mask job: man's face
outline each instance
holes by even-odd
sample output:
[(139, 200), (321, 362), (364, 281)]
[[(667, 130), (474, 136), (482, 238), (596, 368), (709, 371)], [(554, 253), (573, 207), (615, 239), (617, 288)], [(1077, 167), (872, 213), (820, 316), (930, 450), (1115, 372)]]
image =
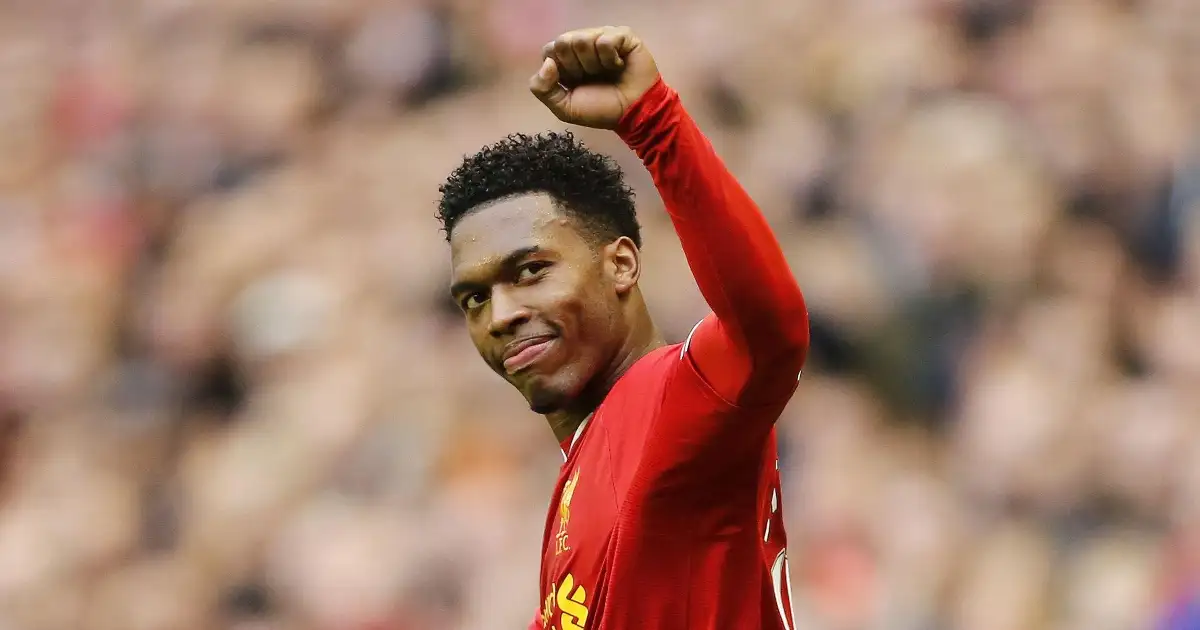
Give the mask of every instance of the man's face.
[(459, 221), (451, 234), (452, 296), (464, 312), (470, 337), (487, 364), (520, 390), (535, 412), (545, 414), (565, 407), (611, 361), (626, 333), (618, 296), (621, 283), (619, 272), (615, 278), (608, 250), (591, 244), (577, 230), (575, 221), (563, 214), (546, 194), (529, 194), (506, 199), (479, 209)]

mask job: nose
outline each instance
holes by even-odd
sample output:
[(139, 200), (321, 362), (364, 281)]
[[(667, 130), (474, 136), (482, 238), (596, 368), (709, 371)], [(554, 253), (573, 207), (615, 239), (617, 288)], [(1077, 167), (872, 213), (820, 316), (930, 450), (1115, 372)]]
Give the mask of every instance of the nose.
[(513, 334), (520, 325), (530, 320), (530, 311), (508, 291), (496, 287), (490, 297), (491, 318), (489, 324), (488, 331), (491, 335), (496, 337)]

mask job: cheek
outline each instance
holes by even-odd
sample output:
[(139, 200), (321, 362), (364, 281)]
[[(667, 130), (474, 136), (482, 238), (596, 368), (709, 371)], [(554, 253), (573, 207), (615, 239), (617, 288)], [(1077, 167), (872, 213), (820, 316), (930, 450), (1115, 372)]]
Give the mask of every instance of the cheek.
[(589, 343), (601, 342), (608, 336), (611, 329), (611, 311), (601, 295), (589, 285), (566, 287), (557, 296), (555, 310), (561, 320), (565, 336)]
[(608, 306), (601, 300), (592, 299), (579, 302), (578, 306), (575, 337), (572, 346), (573, 360), (586, 372), (591, 373), (603, 367), (603, 363), (611, 358), (611, 352), (617, 342), (617, 331)]
[(489, 335), (485, 332), (479, 332), (474, 327), (468, 331), (470, 340), (479, 355), (485, 362), (489, 362)]
[(489, 352), (494, 341), (488, 331), (486, 321), (484, 317), (480, 316), (475, 318), (469, 317), (464, 317), (463, 321), (465, 327), (465, 331), (470, 341), (478, 353), (486, 360), (488, 351)]

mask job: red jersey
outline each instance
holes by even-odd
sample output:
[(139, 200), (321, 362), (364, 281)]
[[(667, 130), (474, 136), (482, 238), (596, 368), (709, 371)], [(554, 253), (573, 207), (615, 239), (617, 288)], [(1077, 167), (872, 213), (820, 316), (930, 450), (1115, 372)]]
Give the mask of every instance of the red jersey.
[(543, 601), (531, 627), (546, 630), (791, 630), (793, 626), (774, 424), (795, 388), (808, 344), (808, 322), (803, 300), (773, 234), (757, 208), (725, 168), (683, 108), (676, 93), (661, 81), (625, 114), (618, 131), (648, 168), (671, 216), (699, 287), (714, 312), (694, 328), (686, 343), (664, 347), (638, 360), (616, 383), (603, 402), (564, 447), (565, 461), (551, 502), (545, 530), (540, 585)]

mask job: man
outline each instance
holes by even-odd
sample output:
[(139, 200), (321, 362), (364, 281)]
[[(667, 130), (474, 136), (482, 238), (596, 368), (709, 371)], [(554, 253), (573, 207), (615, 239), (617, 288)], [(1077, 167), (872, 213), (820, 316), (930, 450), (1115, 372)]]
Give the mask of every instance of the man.
[(641, 242), (631, 192), (612, 160), (587, 151), (568, 134), (513, 135), (465, 160), (443, 186), (439, 213), (452, 249), (452, 295), (464, 311), (470, 336), (485, 361), (522, 393), (534, 411), (545, 415), (561, 444), (565, 460), (547, 517), (540, 582), (543, 601), (531, 627), (547, 630), (792, 629), (774, 424), (795, 388), (809, 342), (805, 303), (777, 242), (756, 206), (726, 169), (659, 73), (648, 48), (627, 28), (605, 27), (568, 32), (545, 47), (543, 64), (529, 84), (532, 92), (563, 122), (614, 130), (641, 157), (666, 205), (700, 289), (713, 311), (682, 344), (667, 345), (652, 321), (638, 286)]

